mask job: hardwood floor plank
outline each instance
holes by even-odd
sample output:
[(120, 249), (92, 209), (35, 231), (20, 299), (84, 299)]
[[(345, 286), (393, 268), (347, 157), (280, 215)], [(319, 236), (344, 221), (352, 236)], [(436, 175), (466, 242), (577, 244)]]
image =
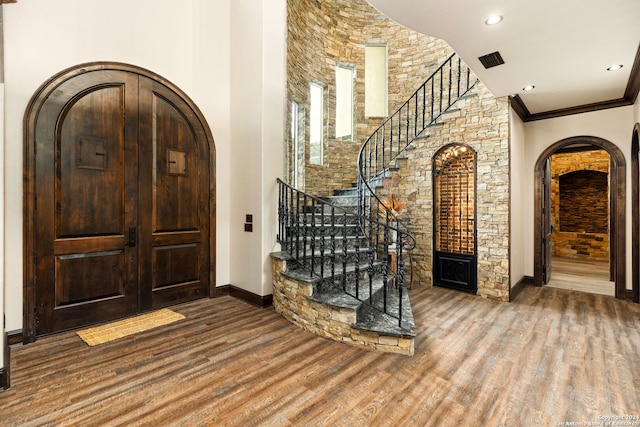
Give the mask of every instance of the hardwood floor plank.
[(418, 331), (415, 357), (375, 353), (316, 337), (287, 322), (272, 309), (260, 309), (229, 297), (196, 301), (173, 307), (187, 317), (181, 321), (95, 347), (88, 347), (72, 331), (42, 338), (35, 343), (11, 349), (12, 388), (0, 394), (0, 426), (74, 425), (101, 426), (139, 425), (306, 426), (386, 426), (409, 425), (466, 426), (547, 426), (566, 421), (583, 422), (598, 421), (598, 416), (614, 414), (640, 415), (640, 306), (606, 296), (571, 292), (560, 289), (526, 287), (514, 303), (503, 303), (440, 288), (415, 287), (410, 293)]

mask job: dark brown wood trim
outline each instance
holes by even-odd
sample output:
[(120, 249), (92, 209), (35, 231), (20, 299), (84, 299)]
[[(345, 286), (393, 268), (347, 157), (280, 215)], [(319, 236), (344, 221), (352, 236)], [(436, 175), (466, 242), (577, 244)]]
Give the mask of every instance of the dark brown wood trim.
[(273, 302), (273, 295), (271, 294), (263, 296), (258, 295), (237, 287), (230, 285), (229, 291), (229, 295), (235, 298), (246, 302), (256, 306), (262, 308), (270, 307)]
[(216, 288), (216, 297), (230, 296), (261, 308), (270, 307), (273, 303), (273, 296), (272, 294), (261, 296), (240, 288), (230, 285), (226, 285)]
[(544, 167), (547, 159), (558, 150), (573, 144), (590, 144), (603, 149), (609, 153), (611, 159), (610, 188), (611, 221), (616, 223), (615, 230), (611, 231), (610, 238), (615, 257), (614, 262), (615, 292), (616, 298), (622, 299), (626, 298), (626, 235), (625, 231), (626, 217), (626, 164), (624, 155), (616, 145), (599, 137), (589, 136), (577, 136), (561, 140), (550, 146), (539, 156), (534, 169), (534, 282), (536, 286), (542, 286), (543, 249), (542, 244), (543, 229), (542, 224), (542, 182)]
[(231, 296), (235, 298), (248, 303), (257, 307), (264, 308), (269, 307), (273, 305), (273, 294), (261, 296), (232, 285), (225, 285), (223, 286), (217, 286), (214, 298), (218, 298), (222, 297)]
[(100, 70), (112, 70), (128, 72), (148, 78), (162, 84), (182, 98), (192, 110), (197, 118), (202, 124), (205, 131), (210, 155), (209, 198), (211, 223), (209, 227), (210, 231), (210, 267), (209, 271), (210, 281), (209, 298), (215, 295), (216, 261), (216, 156), (215, 143), (209, 126), (203, 114), (190, 97), (174, 84), (161, 76), (149, 70), (133, 65), (115, 62), (91, 62), (70, 67), (53, 76), (42, 84), (35, 92), (27, 106), (24, 118), (23, 205), (23, 273), (24, 277), (23, 288), (23, 333), (24, 343), (32, 342), (36, 340), (35, 315), (36, 304), (35, 259), (34, 215), (35, 203), (35, 140), (36, 122), (40, 108), (49, 96), (53, 92), (63, 83), (70, 79), (89, 72)]
[(624, 98), (628, 100), (634, 105), (636, 101), (640, 90), (640, 43), (635, 57), (634, 63), (630, 72), (630, 77), (625, 91)]
[(640, 90), (640, 45), (639, 44), (623, 98), (587, 104), (566, 108), (553, 110), (531, 114), (519, 95), (509, 96), (512, 102), (511, 105), (513, 109), (523, 122), (527, 122), (547, 119), (613, 108), (616, 108), (635, 104)]
[(634, 104), (632, 102), (624, 98), (617, 99), (572, 107), (531, 114), (523, 120), (526, 122), (541, 120), (560, 117), (569, 115), (580, 114), (589, 112), (632, 105)]
[(0, 0), (0, 4), (6, 4), (13, 3), (17, 3), (17, 0)]
[(531, 114), (524, 103), (519, 95), (509, 96), (511, 106), (514, 111), (519, 117), (522, 121), (526, 122), (531, 115)]
[(631, 183), (632, 241), (632, 263), (632, 300), (637, 303), (640, 303), (640, 209), (640, 123), (635, 123), (632, 135), (631, 158)]
[(16, 330), (14, 331), (8, 331), (7, 334), (7, 343), (9, 346), (21, 344), (23, 343), (23, 335), (22, 330)]
[(220, 286), (215, 288), (215, 292), (213, 298), (217, 298), (225, 296), (229, 296), (229, 288), (232, 286), (228, 284), (226, 285)]
[(510, 290), (509, 301), (512, 302), (514, 301), (526, 286), (530, 286), (534, 285), (534, 281), (533, 277), (529, 276), (523, 276)]
[(0, 368), (0, 391), (7, 390), (10, 386), (10, 350), (8, 342), (8, 338), (9, 337), (5, 336), (5, 343), (3, 351), (4, 351), (4, 362), (5, 366)]

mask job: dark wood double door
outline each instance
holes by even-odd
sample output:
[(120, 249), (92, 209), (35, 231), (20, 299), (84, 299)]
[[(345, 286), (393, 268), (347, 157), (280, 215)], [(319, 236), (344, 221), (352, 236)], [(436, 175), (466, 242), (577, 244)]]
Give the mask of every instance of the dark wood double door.
[(210, 183), (211, 161), (208, 130), (190, 103), (162, 82), (134, 72), (96, 68), (53, 83), (54, 88), (35, 101), (39, 111), (34, 113), (33, 180), (32, 232), (34, 269), (33, 286), (35, 335), (41, 335), (117, 318), (206, 296), (210, 294)]

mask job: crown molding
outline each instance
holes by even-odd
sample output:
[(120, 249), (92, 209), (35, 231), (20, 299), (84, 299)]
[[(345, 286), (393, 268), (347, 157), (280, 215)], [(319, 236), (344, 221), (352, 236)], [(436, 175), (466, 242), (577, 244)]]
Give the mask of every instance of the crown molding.
[(514, 95), (509, 97), (513, 109), (523, 122), (527, 122), (559, 117), (619, 107), (632, 105), (636, 102), (640, 89), (640, 45), (639, 45), (631, 71), (630, 75), (623, 98), (616, 99), (566, 108), (531, 114), (519, 95)]

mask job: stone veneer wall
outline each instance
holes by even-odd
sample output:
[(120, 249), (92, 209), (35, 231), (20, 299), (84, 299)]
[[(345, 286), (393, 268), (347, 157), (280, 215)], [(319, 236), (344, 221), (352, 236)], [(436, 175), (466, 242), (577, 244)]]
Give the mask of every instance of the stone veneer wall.
[[(295, 100), (308, 115), (304, 122), (305, 148), (305, 181), (297, 187), (317, 196), (328, 195), (335, 189), (351, 186), (357, 180), (356, 159), (361, 146), (386, 117), (364, 117), (364, 54), (367, 43), (385, 42), (388, 49), (388, 108), (391, 115), (444, 61), (453, 51), (444, 41), (420, 34), (398, 24), (382, 15), (364, 0), (288, 0), (287, 72), (288, 76), (288, 122), (291, 115), (291, 102)], [(356, 127), (354, 140), (335, 139), (335, 66), (349, 64), (355, 68), (355, 119)], [(327, 139), (323, 165), (310, 165), (308, 140), (309, 130), (309, 86), (311, 82), (322, 85), (325, 89), (325, 135)], [(287, 150), (287, 178), (292, 176), (293, 146), (289, 144)], [(287, 122), (287, 133), (292, 127)]]
[[(333, 189), (349, 186), (356, 180), (356, 156), (361, 144), (384, 119), (364, 117), (364, 48), (367, 41), (387, 40), (389, 68), (389, 112), (393, 113), (453, 51), (444, 41), (414, 32), (398, 25), (381, 15), (362, 0), (342, 1), (288, 0), (288, 101), (294, 100), (308, 110), (308, 88), (310, 82), (323, 83), (330, 100), (334, 89), (334, 67), (339, 62), (355, 64), (356, 68), (356, 101), (357, 142), (329, 140), (324, 166), (306, 165), (305, 191), (318, 195), (328, 195)], [(477, 225), (478, 295), (505, 301), (509, 301), (509, 248), (510, 238), (509, 215), (510, 184), (509, 129), (509, 106), (507, 97), (496, 99), (480, 82), (471, 96), (457, 103), (454, 111), (445, 114), (442, 124), (428, 129), (430, 137), (419, 139), (393, 179), (394, 190), (408, 201), (404, 217), (417, 239), (417, 246), (413, 253), (416, 283), (432, 286), (433, 221), (432, 156), (444, 145), (462, 143), (471, 146), (477, 153)], [(327, 136), (333, 135), (332, 103), (328, 102)], [(305, 131), (308, 136), (308, 122)]]
[[(552, 245), (553, 255), (577, 259), (589, 259), (603, 261), (608, 261), (610, 248), (609, 233), (595, 232), (588, 230), (581, 230), (569, 231), (563, 230), (560, 220), (560, 177), (566, 174), (578, 171), (590, 171), (601, 172), (609, 174), (610, 160), (608, 153), (604, 150), (597, 149), (583, 152), (554, 154), (551, 160), (552, 222), (554, 229), (552, 236)], [(583, 192), (582, 197), (594, 206), (602, 203), (604, 198), (608, 207), (608, 194), (589, 192)], [(607, 208), (607, 218), (603, 221), (608, 225), (610, 221), (609, 212)], [(596, 222), (603, 223), (602, 218), (593, 218)]]
[(356, 322), (356, 314), (355, 309), (338, 308), (312, 301), (307, 298), (312, 295), (313, 290), (311, 284), (287, 278), (282, 274), (286, 269), (287, 261), (276, 254), (272, 254), (273, 290), (273, 302), (275, 310), (292, 323), (316, 335), (339, 342), (372, 350), (406, 355), (410, 356), (414, 354), (415, 339), (383, 335), (356, 329), (350, 326)]
[(432, 286), (433, 244), (433, 217), (432, 159), (439, 149), (450, 144), (466, 144), (476, 151), (476, 207), (477, 279), (479, 295), (508, 302), (510, 286), (509, 250), (510, 236), (509, 209), (510, 194), (509, 119), (508, 98), (496, 98), (479, 82), (472, 94), (457, 103), (454, 110), (445, 114), (441, 124), (427, 129), (428, 138), (421, 138), (415, 142), (415, 149), (407, 151), (407, 161), (403, 162), (394, 181), (400, 196), (408, 201), (406, 216), (417, 241), (417, 246), (413, 253), (414, 261), (420, 283)]

